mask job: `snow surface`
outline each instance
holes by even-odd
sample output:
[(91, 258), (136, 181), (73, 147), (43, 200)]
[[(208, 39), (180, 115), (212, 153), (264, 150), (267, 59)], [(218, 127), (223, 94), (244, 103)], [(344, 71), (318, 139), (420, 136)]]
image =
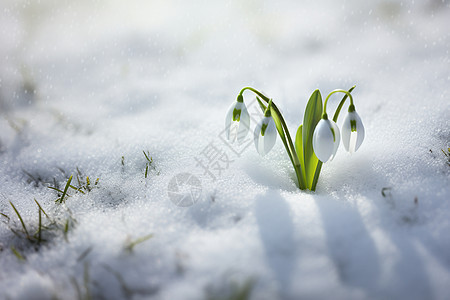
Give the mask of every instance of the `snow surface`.
[[(0, 299), (226, 299), (250, 282), (252, 299), (448, 299), (450, 292), (450, 166), (443, 152), (450, 144), (450, 2), (446, 0), (410, 1), (283, 1), (176, 1), (118, 1), (1, 0), (0, 5), (0, 188)], [(324, 165), (316, 193), (297, 190), (292, 166), (279, 139), (273, 150), (262, 159), (252, 145), (240, 147), (224, 143), (224, 116), (242, 87), (250, 85), (267, 93), (283, 112), (293, 135), (301, 122), (308, 97), (318, 87), (324, 97), (335, 88), (349, 88), (356, 83), (355, 104), (366, 128), (366, 139), (357, 153), (350, 155), (341, 146), (334, 160)], [(168, 191), (181, 182), (171, 181), (179, 173), (189, 173), (199, 180), (202, 190), (184, 187), (197, 202), (186, 208), (173, 204)], [(77, 167), (83, 178), (99, 179), (98, 185), (84, 194), (70, 189), (65, 204), (54, 204), (59, 195), (47, 186), (64, 187), (71, 173), (75, 176), (72, 184), (77, 185)], [(37, 231), (39, 214), (35, 198), (58, 227), (42, 231), (44, 242), (28, 241), (9, 200), (15, 205), (32, 236)], [(153, 160), (145, 179), (146, 159), (141, 151), (148, 151)], [(255, 114), (253, 95), (245, 93), (247, 107)], [(132, 241), (154, 234), (130, 249)], [(13, 248), (25, 258), (21, 260), (12, 252)], [(42, 214), (43, 225), (52, 225)], [(253, 115), (252, 127), (259, 117)], [(328, 107), (336, 107), (336, 99)]]

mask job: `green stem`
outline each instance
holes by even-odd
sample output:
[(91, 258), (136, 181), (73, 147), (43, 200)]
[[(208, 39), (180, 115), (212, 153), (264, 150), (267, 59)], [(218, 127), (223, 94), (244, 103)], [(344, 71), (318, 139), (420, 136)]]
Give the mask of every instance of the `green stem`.
[(282, 139), (289, 157), (296, 173), (297, 178), (300, 189), (306, 189), (306, 181), (304, 175), (302, 174), (302, 170), (301, 165), (299, 160), (293, 143), (287, 126), (283, 117), (276, 105), (272, 101), (272, 100), (267, 97), (263, 94), (257, 90), (251, 87), (244, 87), (240, 92), (238, 98), (242, 95), (245, 90), (249, 90), (253, 92), (259, 96), (263, 100), (269, 104), (273, 109), (277, 115), (281, 123), (282, 127), (287, 139), (287, 143)]
[[(331, 92), (330, 92), (326, 98), (324, 105), (323, 115), (327, 115), (326, 114), (327, 103), (331, 95), (332, 95), (339, 92), (342, 93), (346, 94), (350, 99), (350, 105), (353, 105), (353, 98), (349, 91), (347, 91), (340, 89), (338, 89)], [(342, 105), (341, 104), (339, 108), (338, 106), (339, 112), (337, 112), (339, 115), (340, 110), (342, 107)], [(345, 103), (346, 98), (345, 96), (343, 100)], [(354, 88), (353, 86), (352, 89)], [(334, 118), (333, 119), (334, 121)]]
[(317, 164), (314, 176), (311, 187), (311, 191), (315, 191), (317, 186), (318, 180), (321, 170), (323, 163), (323, 162), (319, 160)]
[[(333, 121), (336, 122), (337, 122), (338, 117), (343, 106), (345, 102), (348, 97), (348, 96), (346, 93), (345, 95), (339, 104), (333, 117)], [(353, 91), (356, 86), (352, 86), (348, 91), (350, 94)]]

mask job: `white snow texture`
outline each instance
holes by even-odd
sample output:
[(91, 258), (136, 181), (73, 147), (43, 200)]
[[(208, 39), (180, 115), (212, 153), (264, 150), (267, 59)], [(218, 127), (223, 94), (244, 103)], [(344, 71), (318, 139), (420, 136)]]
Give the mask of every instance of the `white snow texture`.
[[(450, 299), (450, 164), (447, 150), (450, 145), (450, 0), (304, 1), (232, 0), (228, 1), (4, 0), (0, 1), (0, 232), (0, 299)], [(341, 143), (334, 160), (323, 165), (316, 192), (298, 190), (294, 170), (280, 138), (264, 158), (257, 153), (250, 133), (242, 143), (227, 144), (223, 125), (227, 111), (243, 87), (250, 86), (265, 92), (281, 110), (293, 137), (302, 121), (307, 101), (314, 90), (320, 89), (323, 99), (334, 89), (348, 89), (355, 85), (354, 104), (365, 126), (365, 140), (356, 153), (348, 154)], [(262, 114), (253, 94), (249, 90), (244, 93), (253, 131)], [(330, 119), (342, 95), (331, 97), (327, 108)], [(337, 123), (341, 128), (348, 106), (347, 102)], [(70, 175), (72, 184), (59, 204)]]

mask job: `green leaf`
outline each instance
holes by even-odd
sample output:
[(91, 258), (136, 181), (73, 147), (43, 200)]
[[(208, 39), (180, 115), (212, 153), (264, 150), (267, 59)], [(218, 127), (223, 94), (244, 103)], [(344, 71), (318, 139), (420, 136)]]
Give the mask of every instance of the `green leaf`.
[(23, 220), (20, 214), (14, 205), (14, 204), (10, 201), (9, 200), (10, 204), (14, 210), (18, 217), (26, 234), (27, 238), (30, 238), (30, 236)]
[(317, 184), (321, 169), (323, 162), (319, 160), (317, 164), (313, 180), (311, 186), (311, 191), (315, 191), (316, 189)]
[(35, 202), (38, 206), (40, 211), (42, 211), (47, 218), (50, 219), (50, 218), (47, 214), (43, 209), (39, 203), (35, 198), (34, 200)]
[(38, 235), (38, 244), (40, 244), (42, 240), (41, 236), (42, 230), (42, 212), (39, 208), (39, 220)]
[(73, 175), (71, 175), (68, 180), (68, 182), (67, 182), (62, 195), (60, 199), (59, 197), (59, 200), (56, 200), (60, 202), (58, 203), (62, 203), (64, 202), (64, 198), (67, 194), (67, 191), (69, 187), (73, 177)]
[(143, 153), (145, 157), (147, 160), (147, 161), (151, 161), (150, 160), (148, 156), (145, 152), (144, 150)]
[(149, 234), (130, 242), (128, 245), (126, 245), (125, 249), (131, 252), (135, 246), (148, 240), (154, 236), (153, 234)]
[(52, 189), (60, 193), (63, 193), (63, 191), (59, 189), (54, 187), (48, 186), (49, 189)]
[(288, 142), (286, 138), (284, 130), (282, 125), (281, 118), (278, 114), (278, 113), (273, 103), (270, 107), (271, 115), (273, 119), (280, 137), (286, 149), (290, 159), (293, 164), (294, 164), (294, 162), (291, 151), (290, 150)]
[(320, 120), (322, 115), (323, 106), (322, 102), (322, 98), (319, 90), (315, 90), (308, 101), (304, 116), (303, 123), (302, 133), (303, 145), (303, 153), (305, 169), (306, 183), (308, 188), (311, 189), (313, 184), (314, 179), (317, 167), (319, 161), (315, 154), (313, 150), (313, 142), (312, 144), (314, 130), (317, 124)]
[(271, 115), (275, 123), (278, 132), (282, 140), (286, 150), (293, 165), (295, 170), (298, 181), (299, 187), (301, 189), (306, 189), (306, 184), (304, 176), (301, 169), (300, 162), (296, 162), (298, 158), (295, 152), (296, 152), (294, 144), (293, 144), (287, 127), (281, 114), (278, 109), (272, 101), (272, 104), (269, 106), (270, 108)]
[(26, 260), (24, 256), (22, 256), (18, 250), (13, 246), (11, 246), (11, 250), (16, 257), (21, 261), (25, 261)]
[(267, 108), (258, 96), (256, 96), (256, 98), (260, 107), (260, 110), (261, 108), (263, 115), (266, 110), (266, 108)]
[(295, 145), (296, 151), (299, 161), (301, 165), (302, 170), (302, 174), (306, 174), (305, 169), (305, 165), (303, 147), (303, 139), (302, 137), (303, 125), (300, 125), (298, 129), (296, 134)]
[[(271, 112), (271, 115), (273, 119), (280, 137), (285, 145), (287, 150), (288, 148), (287, 143), (285, 135), (280, 118), (275, 110), (272, 105), (270, 108)], [(291, 155), (290, 153), (288, 154)], [(289, 152), (291, 151), (287, 151)]]

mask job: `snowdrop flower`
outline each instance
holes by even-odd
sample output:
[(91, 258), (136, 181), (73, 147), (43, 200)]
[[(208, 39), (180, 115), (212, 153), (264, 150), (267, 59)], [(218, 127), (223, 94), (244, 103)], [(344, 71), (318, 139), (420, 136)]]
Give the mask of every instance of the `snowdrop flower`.
[(236, 140), (240, 143), (243, 142), (249, 130), (250, 124), (250, 117), (246, 107), (243, 101), (243, 97), (240, 93), (237, 98), (237, 100), (230, 108), (227, 114), (225, 122), (226, 132), (226, 136), (229, 141), (233, 144)]
[(254, 135), (254, 140), (255, 146), (259, 154), (263, 156), (269, 152), (274, 146), (276, 141), (277, 131), (274, 121), (270, 113), (270, 109), (269, 106), (266, 110), (264, 118), (259, 122), (255, 128)]
[(326, 113), (319, 122), (318, 122), (313, 135), (313, 149), (318, 159), (324, 163), (328, 161), (329, 159), (333, 159), (337, 151), (340, 141), (340, 133), (337, 124), (333, 121), (328, 120)]
[(348, 113), (344, 121), (342, 128), (342, 138), (343, 144), (345, 148), (348, 152), (352, 153), (358, 150), (364, 140), (365, 132), (363, 124), (358, 114), (356, 113), (354, 105), (351, 105), (349, 108)]

